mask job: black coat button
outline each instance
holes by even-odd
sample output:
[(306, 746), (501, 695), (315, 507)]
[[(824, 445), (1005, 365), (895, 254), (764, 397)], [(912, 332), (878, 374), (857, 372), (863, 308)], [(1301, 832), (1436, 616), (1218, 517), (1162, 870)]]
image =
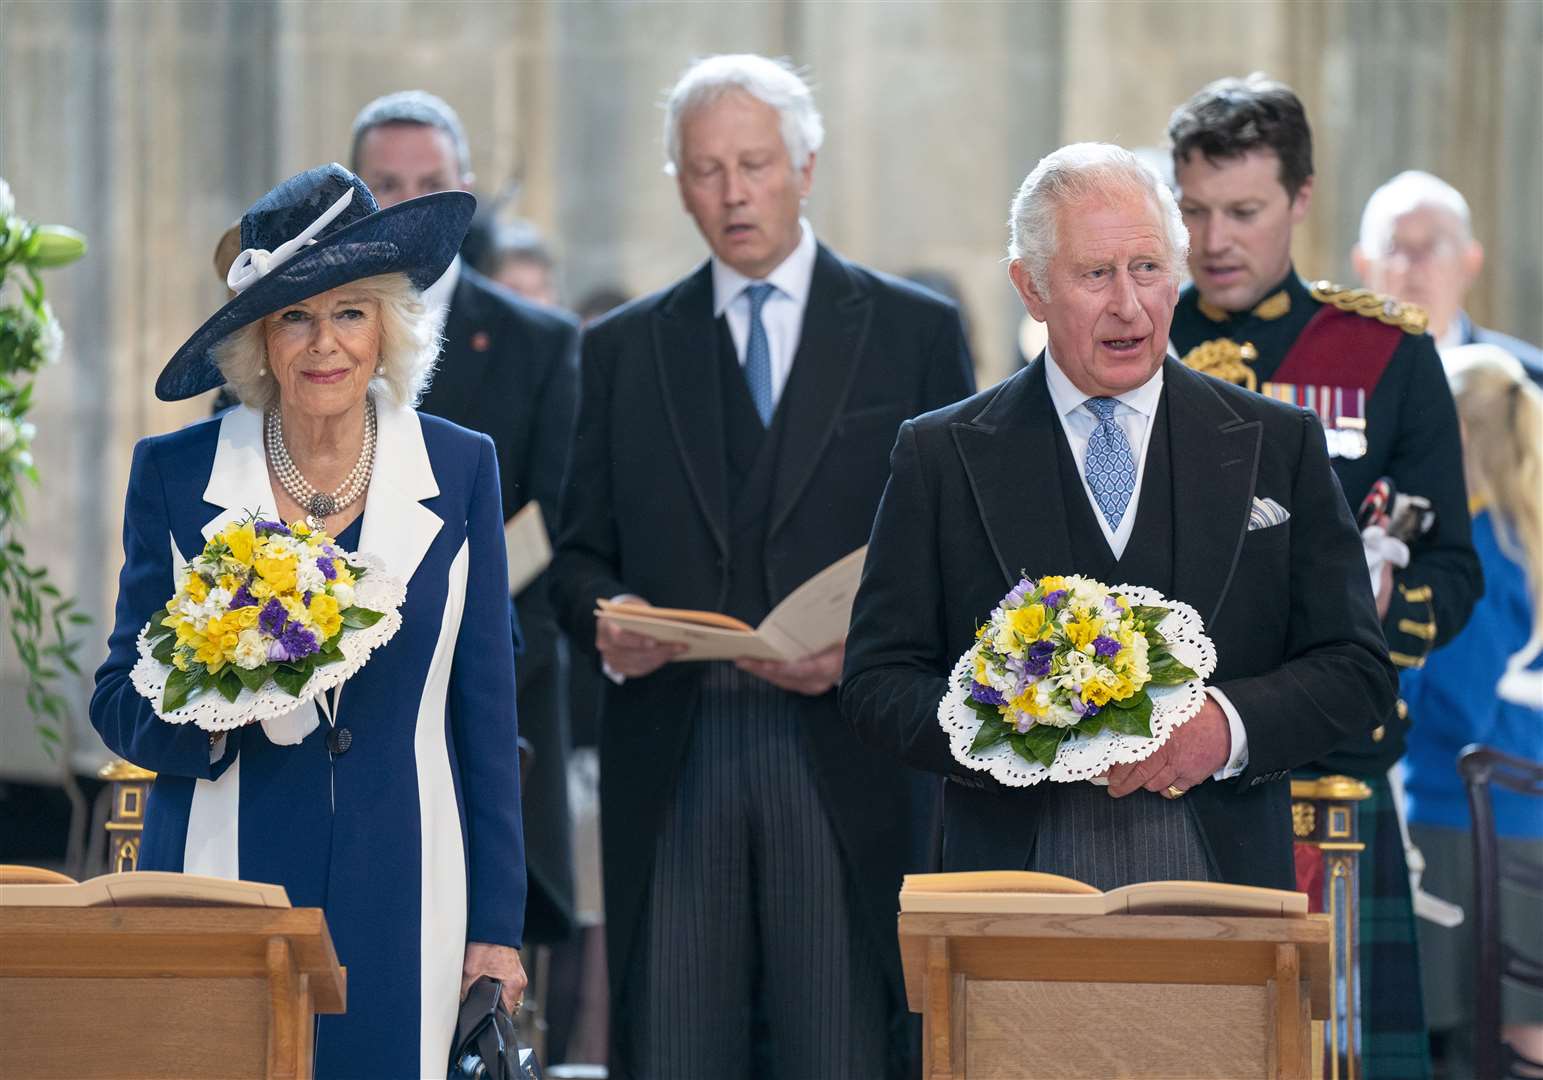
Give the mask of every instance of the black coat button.
[(345, 727), (336, 727), (330, 731), (327, 740), (329, 751), (336, 756), (340, 756), (348, 751), (352, 743), (351, 731)]

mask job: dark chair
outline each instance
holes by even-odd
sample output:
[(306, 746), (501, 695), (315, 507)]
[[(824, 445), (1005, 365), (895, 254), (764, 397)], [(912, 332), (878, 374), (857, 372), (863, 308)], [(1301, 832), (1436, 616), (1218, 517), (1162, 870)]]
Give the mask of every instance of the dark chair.
[(1502, 941), (1500, 921), (1500, 892), (1502, 880), (1538, 895), (1543, 904), (1543, 864), (1513, 859), (1501, 862), (1489, 785), (1494, 784), (1524, 795), (1543, 797), (1543, 764), (1472, 744), (1459, 755), (1458, 768), (1465, 781), (1471, 811), (1474, 858), (1474, 931), (1476, 939), (1476, 985), (1474, 1043), (1475, 1080), (1501, 1080), (1522, 1075), (1519, 1066), (1543, 1071), (1543, 1064), (1524, 1057), (1502, 1040), (1502, 983), (1505, 978), (1543, 991), (1543, 958), (1524, 956)]

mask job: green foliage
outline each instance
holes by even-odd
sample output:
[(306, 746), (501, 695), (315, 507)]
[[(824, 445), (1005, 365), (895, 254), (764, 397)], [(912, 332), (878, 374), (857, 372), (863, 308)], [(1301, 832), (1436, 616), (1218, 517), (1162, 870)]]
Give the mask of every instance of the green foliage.
[(45, 749), (52, 757), (61, 742), (61, 730), (68, 719), (66, 700), (54, 689), (63, 675), (82, 675), (76, 659), (79, 645), (73, 630), (91, 621), (75, 608), (75, 599), (63, 597), (43, 566), (30, 564), (18, 533), (25, 509), (25, 485), (40, 486), (30, 448), (36, 429), (26, 418), (32, 403), (33, 380), (40, 369), (58, 360), (64, 336), (46, 300), (39, 270), (64, 266), (85, 254), (85, 239), (67, 226), (35, 225), (16, 215), (9, 186), (0, 178), (0, 596), (6, 616), (8, 635), (22, 664), (26, 682), (26, 701)]

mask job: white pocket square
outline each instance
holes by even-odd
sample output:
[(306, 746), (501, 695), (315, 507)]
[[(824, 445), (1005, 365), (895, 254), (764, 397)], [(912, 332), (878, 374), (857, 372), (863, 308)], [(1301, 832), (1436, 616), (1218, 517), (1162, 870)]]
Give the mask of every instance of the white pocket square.
[(1248, 523), (1248, 531), (1255, 531), (1285, 523), (1291, 517), (1289, 512), (1273, 499), (1256, 497), (1253, 500)]

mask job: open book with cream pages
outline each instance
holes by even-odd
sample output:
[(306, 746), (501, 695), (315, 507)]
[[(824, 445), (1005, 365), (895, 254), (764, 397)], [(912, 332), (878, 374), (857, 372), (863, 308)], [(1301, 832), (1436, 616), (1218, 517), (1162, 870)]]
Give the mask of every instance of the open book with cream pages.
[(232, 906), (289, 909), (291, 905), (285, 889), (280, 885), (158, 871), (134, 871), (102, 875), (80, 883), (60, 884), (0, 884), (0, 907), (107, 907), (172, 906)]
[(1186, 881), (1155, 881), (1132, 884), (1104, 892), (1076, 880), (1052, 874), (1027, 871), (978, 871), (905, 876), (900, 894), (901, 912), (1018, 914), (1116, 915), (1120, 914), (1307, 917), (1308, 897), (1298, 892), (1212, 882)]
[(796, 660), (830, 647), (845, 638), (866, 552), (865, 546), (840, 559), (799, 586), (768, 614), (755, 629), (735, 618), (715, 612), (659, 608), (640, 601), (597, 600), (596, 615), (624, 629), (661, 641), (685, 644), (688, 650), (676, 660), (719, 660), (756, 659), (778, 661)]
[(538, 576), (545, 570), (552, 560), (552, 548), (539, 503), (531, 499), (505, 524), (505, 539), (508, 582), (511, 595), (518, 595)]

